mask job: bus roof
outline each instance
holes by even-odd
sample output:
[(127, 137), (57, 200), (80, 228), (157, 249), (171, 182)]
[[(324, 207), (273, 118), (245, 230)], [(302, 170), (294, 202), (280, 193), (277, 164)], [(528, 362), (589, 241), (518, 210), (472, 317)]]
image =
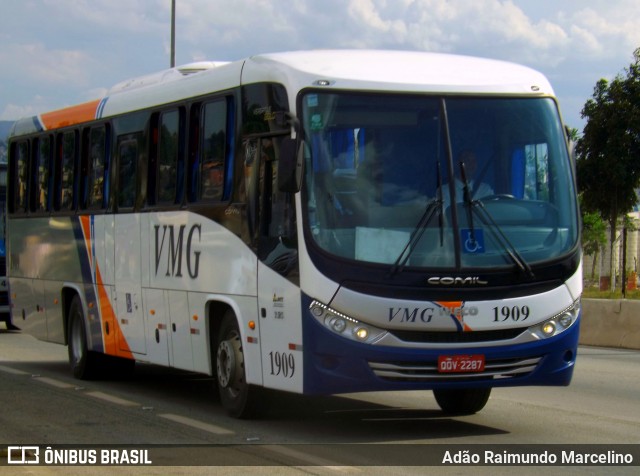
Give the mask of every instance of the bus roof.
[(18, 120), (10, 132), (9, 137), (59, 128), (203, 95), (213, 92), (227, 90), (240, 85), (264, 81), (280, 82), (287, 86), (291, 105), (295, 104), (295, 97), (301, 89), (312, 87), (322, 87), (328, 89), (376, 91), (390, 91), (447, 94), (553, 96), (551, 85), (542, 74), (527, 67), (502, 61), (474, 57), (434, 53), (384, 50), (312, 50), (258, 55), (234, 62), (204, 62), (187, 65), (124, 81), (114, 86), (104, 98)]
[[(499, 94), (537, 94), (554, 95), (548, 80), (539, 72), (518, 64), (483, 58), (436, 53), (383, 50), (314, 50), (260, 55), (250, 58), (251, 62), (264, 68), (288, 70), (287, 79), (300, 85), (297, 89), (316, 85), (318, 79), (330, 80), (332, 86), (342, 89), (361, 89), (407, 91), (436, 93)], [(251, 82), (251, 66), (249, 62), (243, 72), (243, 82)]]

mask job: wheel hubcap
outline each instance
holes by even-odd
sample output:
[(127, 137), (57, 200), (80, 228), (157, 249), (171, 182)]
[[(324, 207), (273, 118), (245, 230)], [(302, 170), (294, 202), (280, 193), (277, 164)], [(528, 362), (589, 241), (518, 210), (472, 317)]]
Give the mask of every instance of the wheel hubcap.
[(75, 362), (79, 362), (82, 358), (83, 351), (82, 347), (83, 341), (82, 343), (83, 338), (81, 329), (80, 325), (76, 319), (72, 328), (71, 337), (72, 351)]
[(228, 340), (220, 342), (217, 353), (217, 371), (218, 381), (221, 387), (225, 388), (229, 387), (235, 376), (236, 362), (235, 350), (232, 342)]

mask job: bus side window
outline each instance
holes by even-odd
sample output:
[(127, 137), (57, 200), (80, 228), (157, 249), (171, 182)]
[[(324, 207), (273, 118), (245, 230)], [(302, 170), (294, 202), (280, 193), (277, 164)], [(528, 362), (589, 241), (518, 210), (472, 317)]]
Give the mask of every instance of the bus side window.
[(176, 110), (161, 113), (159, 124), (158, 150), (157, 171), (157, 199), (158, 203), (172, 204), (180, 202), (182, 190), (182, 173), (180, 147), (181, 140), (180, 127), (180, 112)]
[(259, 216), (258, 257), (268, 266), (285, 277), (295, 270), (297, 275), (297, 241), (295, 231), (295, 208), (292, 194), (281, 192), (278, 188), (278, 172), (277, 162), (279, 158), (280, 146), (284, 136), (260, 138), (258, 171), (253, 177), (259, 181), (255, 185), (259, 191), (258, 212)]
[(27, 208), (27, 192), (29, 157), (29, 143), (25, 140), (13, 145), (11, 152), (12, 161), (11, 180), (10, 184), (11, 190), (10, 204), (11, 206), (10, 211), (17, 213), (25, 212)]
[(88, 166), (86, 182), (87, 184), (87, 208), (94, 209), (104, 208), (106, 204), (105, 197), (105, 189), (107, 166), (107, 126), (92, 127), (89, 134), (88, 153)]
[(37, 190), (36, 211), (43, 212), (50, 210), (49, 198), (50, 196), (51, 176), (51, 154), (52, 150), (51, 143), (51, 137), (47, 135), (40, 138), (38, 142), (37, 173)]
[(196, 103), (191, 106), (189, 114), (188, 137), (188, 163), (186, 176), (187, 187), (186, 192), (188, 201), (193, 202), (197, 201), (198, 173), (199, 169), (200, 145), (200, 127), (199, 127), (201, 111), (201, 103)]
[(227, 143), (227, 106), (225, 98), (205, 104), (203, 108), (201, 153), (199, 185), (199, 198), (206, 200), (221, 200), (223, 195), (224, 187), (226, 147)]
[(117, 204), (119, 209), (133, 208), (136, 204), (138, 152), (138, 141), (135, 134), (130, 134), (118, 138), (118, 172), (117, 170), (118, 181)]
[(58, 153), (58, 158), (57, 162), (60, 164), (59, 193), (57, 197), (57, 203), (56, 210), (70, 210), (74, 208), (75, 168), (76, 149), (77, 143), (75, 131), (69, 131), (59, 136)]

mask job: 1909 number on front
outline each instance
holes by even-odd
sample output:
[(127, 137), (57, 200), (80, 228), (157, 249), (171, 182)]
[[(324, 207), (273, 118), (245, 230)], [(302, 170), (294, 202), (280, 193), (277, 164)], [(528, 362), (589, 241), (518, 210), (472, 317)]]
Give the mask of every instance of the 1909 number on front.
[(493, 322), (502, 322), (510, 320), (515, 322), (524, 321), (530, 316), (531, 312), (529, 306), (525, 305), (521, 306), (511, 306), (493, 307), (494, 315)]

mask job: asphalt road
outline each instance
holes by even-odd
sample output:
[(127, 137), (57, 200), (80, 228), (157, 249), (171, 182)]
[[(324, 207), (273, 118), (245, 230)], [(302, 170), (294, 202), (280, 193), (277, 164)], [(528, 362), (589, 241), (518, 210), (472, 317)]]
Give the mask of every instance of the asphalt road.
[[(147, 365), (137, 365), (134, 376), (127, 380), (74, 381), (68, 368), (66, 347), (36, 341), (33, 337), (0, 329), (0, 459), (5, 458), (8, 445), (37, 445), (42, 448), (89, 448), (98, 451), (123, 445), (136, 449), (150, 447), (156, 464), (217, 464), (216, 474), (244, 474), (248, 471), (257, 474), (399, 474), (425, 474), (425, 467), (415, 466), (449, 451), (451, 456), (465, 449), (515, 452), (510, 445), (553, 452), (567, 444), (594, 445), (585, 449), (632, 451), (637, 465), (640, 459), (640, 351), (581, 347), (572, 384), (568, 387), (548, 387), (495, 389), (485, 410), (473, 416), (449, 417), (440, 412), (431, 392), (395, 392), (345, 395), (337, 397), (313, 398), (276, 393), (269, 395), (270, 411), (259, 421), (238, 421), (225, 416), (211, 381), (201, 376)], [(0, 466), (0, 474), (51, 474), (131, 474), (132, 467), (50, 467)], [(558, 474), (637, 474), (638, 467), (568, 466), (547, 466), (545, 473)], [(500, 474), (506, 467), (439, 466), (435, 474)], [(161, 468), (153, 465), (135, 474), (210, 474), (204, 466)], [(540, 474), (540, 467), (510, 467), (522, 474)], [(365, 467), (369, 461), (388, 466)]]

